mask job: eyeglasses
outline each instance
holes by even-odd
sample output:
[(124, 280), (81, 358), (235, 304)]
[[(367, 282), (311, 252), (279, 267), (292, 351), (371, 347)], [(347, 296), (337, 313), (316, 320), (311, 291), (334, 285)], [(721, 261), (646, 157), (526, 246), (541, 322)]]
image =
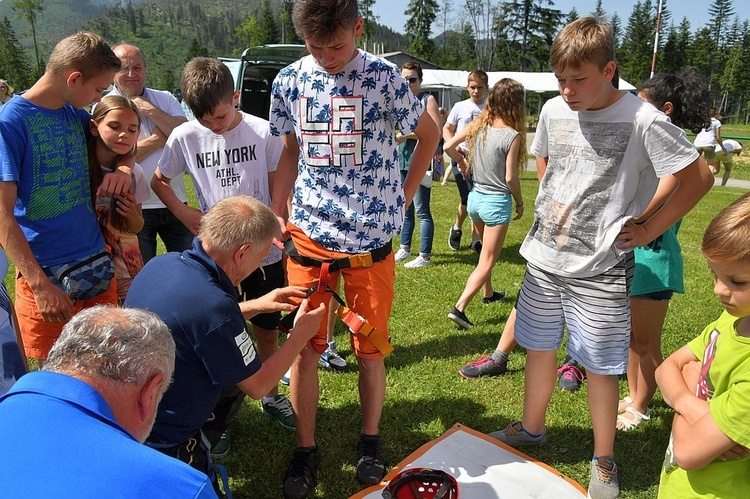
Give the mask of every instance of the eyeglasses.
[(410, 83), (410, 84), (419, 81), (419, 78), (417, 77), (409, 77), (405, 79)]

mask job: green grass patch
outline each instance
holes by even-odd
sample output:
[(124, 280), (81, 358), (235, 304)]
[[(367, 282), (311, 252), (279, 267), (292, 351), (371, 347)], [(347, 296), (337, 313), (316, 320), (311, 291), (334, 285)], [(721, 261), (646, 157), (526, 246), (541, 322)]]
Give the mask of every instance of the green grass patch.
[[(462, 365), (495, 348), (523, 277), (524, 262), (517, 252), (532, 221), (532, 212), (510, 225), (505, 248), (493, 273), (493, 286), (510, 294), (504, 302), (484, 306), (477, 297), (467, 309), (467, 316), (478, 325), (469, 331), (460, 330), (445, 316), (458, 297), (478, 257), (467, 249), (455, 253), (447, 248), (448, 229), (454, 218), (458, 195), (454, 184), (444, 187), (436, 184), (432, 191), (432, 209), (436, 227), (432, 266), (410, 270), (397, 263), (396, 297), (390, 326), (395, 352), (386, 358), (388, 388), (381, 427), (384, 459), (391, 467), (426, 442), (439, 436), (458, 421), (481, 432), (495, 431), (521, 416), (523, 402), (525, 353), (519, 349), (511, 357), (509, 375), (491, 379), (463, 380), (456, 372)], [(357, 386), (357, 369), (344, 327), (339, 323), (335, 332), (342, 352), (350, 363), (351, 371), (341, 374), (320, 370), (321, 396), (316, 435), (323, 455), (316, 497), (346, 497), (361, 489), (355, 481), (356, 443), (361, 424)], [(680, 233), (686, 265), (686, 294), (674, 297), (664, 330), (664, 353), (668, 355), (697, 334), (723, 310), (713, 295), (711, 276), (698, 248), (703, 231), (713, 216), (743, 192), (736, 188), (713, 189), (685, 220)], [(247, 401), (242, 410), (232, 454), (224, 461), (232, 478), (232, 486), (237, 497), (281, 497), (282, 478), (296, 440), (293, 432), (286, 431), (261, 413), (257, 402)], [(585, 387), (575, 395), (555, 390), (548, 414), (550, 436), (547, 446), (527, 450), (530, 455), (557, 468), (587, 487), (593, 443)], [(634, 432), (617, 434), (616, 449), (623, 498), (656, 498), (660, 468), (673, 414), (658, 393), (652, 405), (653, 419)], [(522, 183), (525, 203), (532, 205), (538, 184), (534, 172), (528, 172)], [(622, 394), (626, 393), (625, 381), (621, 382)]]
[[(722, 124), (721, 131), (722, 138), (739, 137), (738, 141), (739, 140), (744, 143), (743, 138), (750, 140), (750, 125), (734, 124), (726, 123)], [(750, 143), (746, 145), (750, 148)]]
[[(452, 181), (446, 188), (435, 183), (432, 192), (432, 209), (436, 227), (432, 265), (418, 269), (407, 269), (397, 263), (396, 295), (390, 327), (395, 352), (386, 358), (388, 387), (381, 427), (384, 459), (391, 467), (426, 442), (439, 436), (458, 421), (483, 433), (499, 429), (521, 416), (523, 400), (525, 353), (519, 349), (511, 356), (509, 373), (501, 378), (465, 380), (456, 372), (465, 363), (494, 350), (523, 278), (525, 261), (517, 253), (534, 215), (529, 209), (521, 220), (511, 223), (503, 252), (493, 272), (494, 289), (508, 291), (509, 297), (501, 302), (484, 306), (478, 297), (467, 307), (467, 315), (477, 326), (469, 331), (460, 330), (445, 316), (459, 296), (478, 258), (471, 250), (449, 251), (447, 244), (448, 230), (454, 219), (458, 193)], [(323, 458), (315, 497), (342, 498), (361, 490), (355, 479), (356, 445), (361, 423), (357, 385), (357, 367), (344, 326), (339, 322), (335, 331), (341, 352), (350, 364), (350, 371), (342, 374), (319, 370), (321, 392), (317, 423), (317, 439)], [(709, 221), (723, 208), (744, 192), (734, 188), (714, 188), (684, 220), (679, 234), (685, 260), (686, 295), (675, 295), (663, 332), (663, 348), (665, 356), (686, 343), (722, 312), (721, 304), (712, 295), (712, 278), (699, 249), (702, 234)], [(222, 462), (228, 469), (235, 498), (281, 497), (283, 476), (296, 441), (294, 432), (286, 430), (261, 412), (259, 402), (247, 400), (239, 415), (229, 456)], [(549, 441), (544, 447), (526, 450), (531, 456), (551, 465), (587, 487), (593, 444), (585, 383), (581, 391), (573, 394), (555, 390), (548, 413)], [(653, 419), (633, 432), (617, 434), (615, 445), (623, 498), (656, 498), (660, 468), (673, 416), (658, 392), (652, 404)], [(526, 206), (532, 207), (538, 185), (534, 171), (523, 174), (522, 187)], [(471, 239), (465, 229), (464, 248)], [(621, 393), (626, 393), (625, 381), (621, 381)], [(5, 279), (11, 290), (13, 279)]]

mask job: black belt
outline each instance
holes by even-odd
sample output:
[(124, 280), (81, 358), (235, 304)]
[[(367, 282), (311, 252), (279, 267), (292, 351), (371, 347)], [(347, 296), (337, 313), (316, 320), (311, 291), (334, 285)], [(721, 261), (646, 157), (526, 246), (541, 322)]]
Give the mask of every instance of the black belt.
[(369, 252), (359, 253), (353, 254), (347, 257), (329, 260), (322, 260), (302, 255), (299, 254), (291, 238), (284, 243), (284, 249), (287, 255), (303, 266), (320, 268), (325, 263), (329, 264), (328, 272), (334, 272), (347, 268), (355, 268), (360, 267), (367, 268), (372, 266), (372, 264), (383, 260), (389, 256), (392, 252), (392, 242), (388, 241), (385, 245)]

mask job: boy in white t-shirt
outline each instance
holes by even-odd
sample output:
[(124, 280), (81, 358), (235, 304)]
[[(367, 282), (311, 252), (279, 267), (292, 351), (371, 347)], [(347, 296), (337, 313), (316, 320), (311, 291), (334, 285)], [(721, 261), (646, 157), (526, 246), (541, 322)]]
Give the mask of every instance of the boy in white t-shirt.
[[(445, 142), (449, 141), (452, 137), (472, 121), (478, 117), (484, 107), (485, 101), (485, 95), (488, 88), (488, 74), (481, 70), (476, 70), (469, 73), (467, 87), (470, 98), (456, 103), (451, 110), (442, 129), (442, 135)], [(470, 190), (470, 179), (459, 171), (455, 161), (451, 161), (451, 166), (461, 200), (458, 205), (454, 225), (450, 227), (448, 243), (450, 250), (459, 251), (462, 235), (462, 226), (468, 215), (467, 208), (468, 195)], [(476, 233), (472, 230), (472, 239), (471, 248), (479, 254), (481, 251), (481, 244)]]
[[(181, 81), (183, 98), (197, 119), (176, 127), (168, 139), (151, 183), (152, 189), (167, 207), (196, 235), (202, 215), (220, 200), (230, 196), (242, 194), (252, 196), (270, 207), (274, 176), (283, 147), (282, 140), (270, 134), (268, 121), (236, 109), (240, 92), (234, 90), (234, 81), (229, 69), (215, 58), (194, 58), (184, 68)], [(240, 300), (251, 300), (284, 286), (285, 281), (280, 249), (273, 245), (260, 267), (241, 283)], [(245, 317), (250, 320), (261, 360), (267, 359), (279, 348), (277, 327), (280, 319), (280, 311)], [(288, 428), (295, 428), (291, 402), (275, 388), (262, 401), (263, 410)], [(170, 181), (184, 171), (192, 177), (201, 210), (186, 206), (171, 189)], [(224, 454), (226, 449), (214, 449), (214, 455)], [(244, 396), (238, 391), (237, 395), (239, 404)]]
[[(517, 300), (516, 339), (527, 351), (523, 418), (490, 435), (510, 445), (542, 445), (547, 439), (546, 413), (556, 382), (556, 352), (562, 342), (564, 326), (568, 328), (568, 354), (587, 369), (588, 395), (594, 438), (589, 497), (596, 499), (619, 497), (619, 481), (613, 455), (618, 401), (618, 375), (626, 371), (630, 331), (630, 288), (634, 266), (632, 249), (647, 244), (685, 215), (712, 186), (711, 174), (681, 130), (669, 122), (665, 115), (633, 95), (616, 90), (611, 81), (617, 77), (612, 27), (590, 16), (567, 25), (556, 38), (551, 48), (550, 63), (556, 74), (561, 94), (544, 105), (531, 151), (537, 158), (537, 169), (543, 174), (536, 203), (535, 220), (520, 250), (528, 262), (525, 278)], [(674, 175), (680, 185), (661, 209), (648, 220), (634, 222), (652, 199), (660, 177)]]

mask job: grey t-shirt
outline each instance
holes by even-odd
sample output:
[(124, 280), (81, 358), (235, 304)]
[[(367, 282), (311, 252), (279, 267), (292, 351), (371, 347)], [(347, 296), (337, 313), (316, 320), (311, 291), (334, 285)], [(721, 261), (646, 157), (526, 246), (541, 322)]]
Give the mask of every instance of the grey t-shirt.
[(484, 194), (504, 194), (511, 193), (506, 181), (506, 162), (509, 149), (518, 132), (510, 128), (494, 128), (487, 126), (484, 131), (479, 131), (475, 141), (474, 152), (472, 156), (473, 189)]
[(567, 277), (587, 277), (600, 274), (617, 264), (628, 250), (617, 248), (615, 240), (626, 221), (641, 214), (653, 197), (659, 178), (678, 172), (695, 161), (699, 155), (681, 129), (671, 124), (665, 114), (631, 94), (624, 94), (617, 102), (601, 110), (574, 112), (559, 96), (548, 101), (543, 107), (531, 151), (536, 157), (549, 157), (547, 168), (540, 185), (535, 207), (534, 222), (519, 252), (528, 261), (548, 272)]

